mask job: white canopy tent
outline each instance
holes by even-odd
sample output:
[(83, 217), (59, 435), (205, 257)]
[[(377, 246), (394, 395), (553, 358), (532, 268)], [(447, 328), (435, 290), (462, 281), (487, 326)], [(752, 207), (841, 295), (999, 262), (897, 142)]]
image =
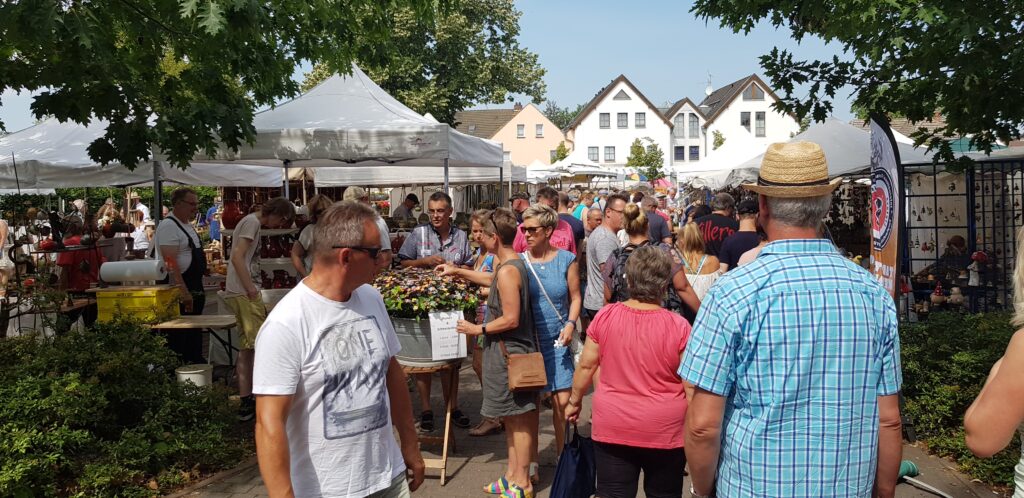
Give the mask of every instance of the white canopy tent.
[[(236, 152), (221, 148), (214, 158), (193, 158), (193, 165), (202, 163), (243, 164), (292, 168), (341, 167), (338, 171), (313, 173), (323, 184), (366, 185), (405, 178), (403, 184), (450, 183), (453, 170), (467, 168), (485, 170), (466, 172), (461, 178), (472, 178), (474, 182), (500, 181), (503, 156), (501, 144), (461, 133), (446, 124), (416, 113), (376, 85), (361, 69), (353, 65), (351, 75), (330, 77), (308, 92), (255, 116), (256, 139), (253, 145), (244, 145)], [(395, 168), (375, 173), (367, 171), (367, 167)], [(431, 174), (430, 167), (439, 172)]]
[[(90, 143), (104, 134), (107, 126), (105, 120), (96, 120), (87, 125), (48, 119), (36, 125), (0, 138), (0, 188), (13, 189), (48, 189), (68, 187), (102, 187), (150, 184), (154, 181), (153, 162), (141, 163), (133, 172), (119, 164), (99, 165), (88, 156), (87, 148)], [(281, 185), (282, 172), (260, 167), (247, 166), (232, 168), (211, 164), (200, 164), (185, 171), (175, 168), (163, 168), (163, 180), (192, 185), (265, 187)]]
[[(814, 123), (805, 131), (793, 137), (789, 141), (810, 141), (819, 144), (823, 149), (828, 162), (829, 175), (831, 178), (858, 173), (870, 168), (870, 132), (835, 118), (829, 118), (821, 123)], [(681, 181), (695, 186), (718, 189), (756, 180), (763, 156), (763, 151), (749, 159), (734, 161), (725, 160), (705, 166), (698, 170), (679, 171)], [(917, 148), (903, 140), (897, 139), (897, 146), (902, 164), (918, 164), (931, 162), (933, 156), (924, 148)], [(730, 138), (723, 147), (729, 147)]]

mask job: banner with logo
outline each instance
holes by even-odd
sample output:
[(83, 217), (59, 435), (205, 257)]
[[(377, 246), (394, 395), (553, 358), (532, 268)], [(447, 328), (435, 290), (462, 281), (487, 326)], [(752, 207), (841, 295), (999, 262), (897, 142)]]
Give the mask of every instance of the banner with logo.
[(899, 290), (900, 248), (901, 242), (899, 238), (903, 224), (903, 210), (902, 169), (896, 143), (887, 119), (883, 116), (872, 115), (870, 119), (871, 169), (872, 186), (871, 191), (871, 216), (872, 236), (871, 271), (887, 291), (895, 298)]

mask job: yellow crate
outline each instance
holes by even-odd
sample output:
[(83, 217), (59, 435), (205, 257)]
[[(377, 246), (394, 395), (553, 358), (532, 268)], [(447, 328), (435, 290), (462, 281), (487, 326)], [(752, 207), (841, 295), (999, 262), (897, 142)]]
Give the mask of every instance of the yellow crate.
[(179, 316), (178, 297), (179, 289), (172, 287), (162, 288), (140, 289), (96, 289), (96, 293), (98, 312), (98, 321), (111, 321), (117, 313), (129, 315), (141, 321), (147, 322), (159, 319), (172, 319)]

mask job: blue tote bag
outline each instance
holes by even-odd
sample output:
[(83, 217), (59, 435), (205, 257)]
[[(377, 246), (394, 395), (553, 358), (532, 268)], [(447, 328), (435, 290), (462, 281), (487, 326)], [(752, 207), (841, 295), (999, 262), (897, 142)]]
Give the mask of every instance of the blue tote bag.
[(550, 498), (589, 498), (595, 494), (596, 468), (593, 439), (579, 435), (577, 427), (573, 423), (571, 437), (568, 422), (566, 428), (566, 439), (563, 450), (558, 461), (550, 494)]

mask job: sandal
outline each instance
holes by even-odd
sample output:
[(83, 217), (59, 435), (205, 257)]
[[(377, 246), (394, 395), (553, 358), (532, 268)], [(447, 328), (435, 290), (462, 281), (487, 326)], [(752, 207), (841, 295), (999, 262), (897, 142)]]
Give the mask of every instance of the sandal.
[(531, 483), (535, 484), (539, 482), (539, 462), (530, 462), (528, 469), (528, 476)]
[(509, 484), (504, 475), (496, 481), (484, 486), (483, 489), (484, 492), (490, 494), (502, 494), (509, 489)]
[(509, 483), (507, 490), (502, 493), (502, 498), (534, 498), (534, 493), (533, 489), (527, 490), (515, 484)]
[(502, 432), (503, 427), (500, 421), (495, 418), (484, 417), (478, 426), (469, 431), (469, 436), (484, 436)]
[(451, 416), (452, 422), (456, 427), (465, 429), (471, 427), (471, 420), (459, 409), (457, 409), (452, 412)]
[(420, 429), (425, 432), (430, 432), (434, 430), (434, 420), (432, 411), (428, 410), (421, 413), (420, 422)]

